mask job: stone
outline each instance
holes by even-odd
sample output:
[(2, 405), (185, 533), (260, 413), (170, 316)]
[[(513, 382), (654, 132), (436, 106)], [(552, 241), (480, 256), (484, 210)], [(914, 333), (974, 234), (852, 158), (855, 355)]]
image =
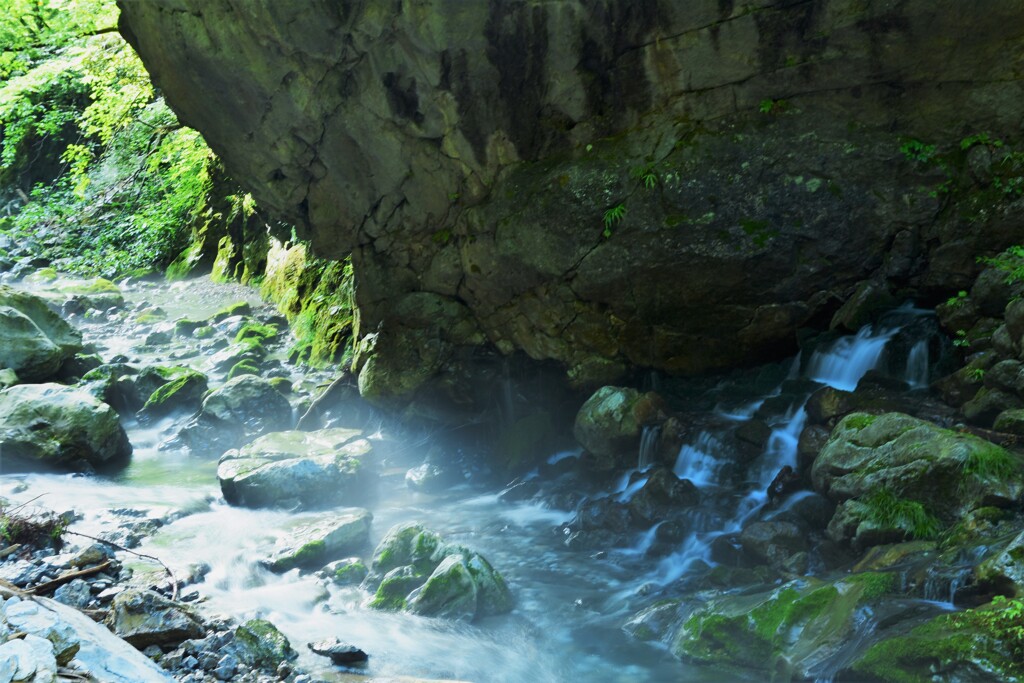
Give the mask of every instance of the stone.
[(321, 577), (336, 584), (343, 585), (358, 585), (365, 579), (368, 573), (368, 569), (359, 558), (352, 557), (334, 561), (327, 564), (318, 572)]
[(484, 557), (464, 546), (446, 542), (438, 535), (413, 522), (392, 527), (375, 549), (369, 574), (363, 585), (377, 592), (368, 604), (371, 608), (389, 610), (405, 610), (423, 615), (471, 621), (477, 618), (505, 613), (514, 608), (514, 599), (503, 577)]
[(993, 428), (995, 431), (1024, 436), (1024, 409), (1014, 409), (1006, 410), (998, 414), (994, 422)]
[(234, 632), (234, 640), (237, 646), (236, 655), (241, 661), (249, 666), (275, 672), (282, 663), (294, 660), (298, 655), (292, 648), (288, 640), (271, 622), (261, 619), (252, 619), (237, 627)]
[(653, 470), (642, 488), (632, 496), (628, 503), (629, 512), (635, 524), (646, 526), (667, 519), (700, 503), (700, 495), (696, 486), (688, 480), (680, 479), (668, 468), (658, 468)]
[(1024, 399), (1015, 394), (994, 388), (981, 387), (973, 397), (961, 406), (961, 411), (966, 419), (972, 423), (984, 427), (991, 427), (998, 415), (1007, 410), (1024, 408)]
[(866, 573), (850, 576), (837, 582), (826, 582), (816, 579), (792, 581), (770, 591), (746, 594), (716, 596), (706, 605), (695, 610), (688, 616), (672, 639), (671, 650), (678, 657), (705, 664), (743, 668), (771, 675), (777, 662), (782, 661), (787, 671), (786, 675), (796, 679), (814, 678), (814, 671), (838, 652), (858, 624), (859, 609), (896, 587), (894, 575)]
[(239, 449), (226, 452), (220, 459), (217, 474), (225, 499), (231, 504), (252, 507), (271, 507), (312, 508), (366, 501), (378, 477), (372, 465), (374, 457), (372, 446), (358, 430), (336, 428), (312, 432), (290, 431), (269, 433)]
[(369, 657), (364, 651), (355, 646), (344, 643), (336, 639), (318, 641), (307, 644), (308, 648), (316, 654), (328, 657), (334, 664), (343, 666), (347, 665), (364, 663), (368, 661)]
[(595, 457), (598, 468), (609, 469), (628, 456), (637, 457), (641, 427), (651, 404), (654, 400), (652, 394), (644, 395), (632, 388), (607, 386), (599, 389), (583, 404), (576, 416), (573, 432), (578, 443)]
[(13, 466), (82, 471), (120, 465), (128, 459), (133, 449), (114, 409), (82, 390), (53, 383), (47, 384), (19, 385), (0, 391), (0, 450), (3, 454), (5, 469)]
[(113, 599), (106, 622), (114, 634), (140, 649), (152, 644), (163, 645), (175, 645), (186, 639), (201, 637), (205, 632), (198, 618), (182, 606), (167, 599), (153, 591), (140, 589), (129, 589), (120, 593)]
[(34, 635), (47, 640), (52, 646), (52, 654), (59, 666), (67, 666), (80, 649), (79, 637), (71, 626), (61, 620), (58, 614), (33, 601), (9, 599), (3, 606), (2, 614), (9, 627), (14, 630)]
[(204, 397), (199, 414), (184, 427), (178, 436), (181, 442), (197, 454), (219, 456), (229, 449), (241, 447), (245, 442), (263, 434), (290, 429), (292, 421), (291, 407), (286, 398), (277, 391), (269, 381), (250, 375), (243, 375), (230, 380)]
[(901, 541), (908, 537), (928, 538), (978, 508), (993, 505), (1008, 507), (1016, 504), (1024, 490), (1024, 470), (1018, 457), (991, 443), (974, 436), (942, 429), (931, 423), (896, 412), (875, 416), (862, 413), (852, 413), (839, 422), (815, 462), (811, 474), (815, 489), (840, 504), (828, 528), (831, 539), (853, 542), (856, 547)]
[(158, 417), (176, 412), (193, 412), (200, 407), (202, 400), (208, 389), (208, 381), (206, 375), (183, 367), (180, 373), (175, 377), (151, 392), (140, 410), (140, 414), (149, 417)]
[(80, 333), (52, 312), (44, 300), (37, 296), (0, 285), (0, 368), (12, 369), (22, 381), (35, 382), (47, 380), (57, 373), (63, 363), (82, 350), (82, 339)]
[(0, 664), (7, 660), (9, 669), (13, 669), (13, 681), (30, 681), (34, 683), (56, 683), (58, 666), (53, 651), (51, 643), (45, 639), (34, 635), (28, 635), (21, 639), (10, 640), (0, 646)]
[(793, 522), (773, 521), (757, 521), (744, 528), (739, 537), (743, 549), (758, 562), (774, 565), (780, 564), (783, 560), (796, 553), (809, 550), (808, 532)]
[(268, 564), (272, 571), (283, 572), (296, 567), (307, 568), (322, 566), (327, 562), (344, 554), (354, 551), (367, 542), (372, 515), (369, 511), (361, 508), (353, 508), (335, 513), (316, 523), (301, 526), (291, 531), (288, 537), (283, 540), (275, 551)]
[(88, 583), (81, 579), (75, 579), (69, 583), (59, 587), (54, 593), (54, 600), (77, 609), (83, 609), (87, 608), (92, 599), (90, 588)]

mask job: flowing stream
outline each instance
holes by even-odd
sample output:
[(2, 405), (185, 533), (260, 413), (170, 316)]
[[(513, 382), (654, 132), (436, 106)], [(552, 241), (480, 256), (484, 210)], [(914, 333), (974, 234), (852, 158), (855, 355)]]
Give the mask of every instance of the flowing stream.
[[(767, 487), (782, 466), (796, 466), (796, 446), (806, 415), (803, 407), (809, 391), (768, 422), (772, 430), (763, 453), (749, 464), (741, 489), (722, 479), (721, 443), (712, 429), (681, 449), (673, 471), (698, 486), (703, 502), (692, 516), (690, 534), (668, 556), (648, 557), (658, 525), (639, 535), (634, 546), (603, 554), (568, 550), (563, 530), (576, 511), (552, 509), (533, 502), (505, 503), (496, 492), (463, 485), (436, 495), (409, 491), (401, 469), (384, 471), (377, 500), (368, 506), (374, 515), (370, 546), (361, 553), (367, 562), (373, 546), (394, 523), (415, 521), (482, 552), (509, 582), (518, 603), (512, 614), (468, 624), (367, 609), (367, 593), (355, 587), (326, 586), (311, 574), (274, 575), (259, 565), (277, 539), (302, 522), (331, 515), (331, 511), (302, 513), (234, 508), (223, 502), (215, 476), (216, 461), (158, 449), (174, 424), (172, 420), (150, 425), (126, 423), (135, 451), (130, 465), (117, 475), (88, 477), (50, 474), (0, 474), (0, 495), (20, 503), (40, 495), (39, 504), (59, 512), (72, 509), (82, 517), (71, 530), (92, 535), (108, 532), (115, 523), (109, 510), (128, 511), (162, 525), (135, 550), (160, 557), (180, 576), (201, 575), (200, 581), (184, 590), (199, 592), (201, 609), (210, 614), (268, 618), (289, 637), (306, 665), (328, 680), (350, 679), (305, 649), (306, 642), (335, 636), (369, 652), (368, 675), (502, 682), (723, 680), (722, 673), (678, 662), (664, 647), (637, 642), (619, 629), (636, 610), (650, 603), (649, 593), (684, 578), (691, 569), (714, 565), (709, 548), (716, 538), (739, 531), (765, 504)], [(849, 391), (878, 362), (897, 326), (875, 330), (867, 328), (817, 351), (802, 365), (795, 361), (791, 375)], [(170, 286), (132, 286), (124, 292), (130, 301), (143, 300), (166, 309), (169, 321), (181, 316), (199, 319), (242, 297), (259, 306), (255, 293), (238, 287), (214, 286), (202, 279)], [(143, 365), (176, 362), (155, 356), (140, 344), (148, 329), (127, 335), (119, 327), (101, 323), (78, 324), (106, 359), (122, 354)], [(644, 484), (658, 434), (648, 431), (637, 455), (640, 466), (605, 493), (625, 502)], [(371, 438), (407, 454), (412, 464), (420, 462), (429, 444), (380, 431)], [(736, 408), (718, 410), (716, 417), (732, 424), (750, 419), (764, 398)], [(124, 562), (138, 573), (160, 573), (160, 567), (125, 555)], [(295, 381), (311, 383), (325, 378), (292, 370)], [(570, 451), (550, 454), (549, 464), (579, 454)], [(922, 372), (918, 358), (907, 366), (918, 382)], [(181, 362), (203, 365), (201, 358)]]

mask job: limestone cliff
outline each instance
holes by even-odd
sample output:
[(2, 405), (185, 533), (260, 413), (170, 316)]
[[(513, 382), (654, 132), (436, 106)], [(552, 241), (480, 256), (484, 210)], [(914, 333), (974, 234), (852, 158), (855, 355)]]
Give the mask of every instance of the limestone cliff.
[[(362, 325), (361, 387), (376, 398), (407, 395), (438, 374), (450, 376), (467, 351), (484, 346), (562, 362), (579, 384), (607, 381), (636, 366), (691, 374), (777, 356), (793, 350), (798, 326), (826, 324), (857, 288), (932, 301), (969, 282), (975, 257), (1022, 239), (1019, 192), (986, 193), (1004, 158), (990, 141), (1018, 136), (1024, 112), (1024, 8), (1015, 0), (991, 0), (982, 6), (957, 0), (449, 0), (121, 0), (121, 28), (182, 120), (200, 130), (233, 174), (265, 205), (300, 226), (321, 256), (353, 255)], [(959, 150), (962, 138), (987, 133), (975, 149)], [(940, 164), (930, 144), (953, 151)]]

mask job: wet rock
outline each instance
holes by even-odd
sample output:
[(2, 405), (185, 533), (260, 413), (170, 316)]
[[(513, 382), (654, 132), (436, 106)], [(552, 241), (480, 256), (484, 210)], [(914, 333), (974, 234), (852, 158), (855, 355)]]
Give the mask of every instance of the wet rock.
[(690, 615), (673, 638), (671, 649), (676, 656), (706, 664), (744, 668), (768, 674), (780, 659), (786, 668), (786, 676), (798, 679), (815, 678), (814, 672), (839, 650), (857, 625), (858, 609), (895, 587), (894, 576), (882, 574), (861, 574), (833, 583), (810, 579), (790, 582), (776, 589), (762, 593), (719, 596)]
[(1009, 506), (1019, 500), (1024, 486), (1024, 477), (1018, 458), (995, 445), (971, 435), (956, 433), (900, 413), (873, 416), (862, 413), (851, 413), (840, 422), (814, 464), (812, 478), (816, 490), (841, 503), (829, 527), (829, 534), (835, 540), (858, 540), (859, 545), (899, 541), (908, 535), (925, 537), (956, 521), (974, 509), (988, 505)]
[(84, 609), (88, 607), (92, 599), (89, 583), (81, 579), (75, 579), (69, 583), (59, 587), (54, 593), (54, 600), (77, 609)]
[(825, 446), (831, 433), (830, 429), (820, 425), (808, 425), (801, 433), (798, 442), (797, 448), (798, 470), (802, 472), (808, 472), (811, 468), (821, 449)]
[(132, 450), (125, 432), (114, 409), (81, 390), (56, 384), (16, 385), (0, 392), (0, 445), (7, 468), (16, 463), (23, 467), (40, 467), (79, 471), (121, 464), (128, 458)]
[(632, 523), (629, 506), (610, 498), (601, 498), (587, 501), (581, 505), (573, 524), (583, 531), (594, 530), (606, 530), (620, 534), (628, 531)]
[(405, 477), (406, 484), (410, 489), (426, 493), (432, 493), (442, 491), (465, 480), (460, 469), (452, 463), (425, 462), (420, 465), (407, 471)]
[(780, 501), (791, 493), (799, 489), (801, 481), (800, 476), (796, 474), (791, 466), (785, 465), (779, 471), (768, 486), (766, 492), (768, 501), (770, 505), (775, 505)]
[(204, 374), (185, 368), (178, 368), (176, 375), (150, 393), (140, 411), (140, 415), (147, 417), (158, 417), (176, 412), (193, 412), (200, 407), (203, 397), (208, 389), (208, 380)]
[(679, 622), (682, 601), (677, 599), (667, 599), (659, 602), (641, 611), (629, 619), (622, 627), (624, 631), (640, 641), (665, 641)]
[(597, 390), (583, 405), (576, 416), (573, 433), (578, 443), (595, 457), (597, 468), (610, 469), (626, 457), (636, 457), (642, 425), (656, 417), (660, 400), (655, 394), (643, 394), (632, 388), (606, 386)]
[(628, 504), (629, 511), (634, 522), (643, 526), (672, 517), (684, 509), (698, 504), (701, 497), (696, 486), (688, 480), (680, 479), (668, 468), (659, 468), (654, 470), (642, 488), (633, 495)]
[(331, 517), (320, 522), (300, 527), (292, 531), (275, 552), (269, 563), (269, 568), (276, 572), (283, 572), (296, 567), (308, 568), (321, 566), (332, 559), (355, 550), (367, 542), (372, 515), (369, 511), (359, 508), (352, 508), (347, 511), (331, 515)]
[(974, 396), (983, 385), (983, 378), (988, 369), (998, 361), (997, 355), (990, 352), (982, 352), (972, 357), (966, 365), (953, 373), (936, 381), (933, 386), (940, 392), (944, 401), (955, 407), (960, 407)]
[(44, 300), (31, 294), (0, 285), (0, 368), (8, 368), (16, 372), (23, 381), (36, 382), (48, 379), (55, 375), (63, 363), (82, 350), (81, 334), (52, 312)]
[(239, 449), (225, 452), (216, 470), (222, 491), (228, 503), (253, 507), (269, 507), (273, 506), (310, 508), (366, 501), (378, 476), (371, 466), (373, 447), (359, 431), (339, 428), (309, 432), (291, 431), (270, 433)]
[(323, 640), (307, 644), (308, 648), (315, 653), (330, 658), (332, 662), (337, 665), (347, 665), (364, 663), (368, 661), (368, 655), (360, 649), (350, 644), (343, 643), (337, 639)]
[(909, 633), (885, 639), (873, 645), (854, 659), (840, 679), (898, 681), (926, 680), (999, 682), (1017, 679), (1020, 669), (1019, 661), (1007, 647), (1007, 625), (1019, 617), (1019, 607), (1002, 599), (987, 606), (938, 616), (912, 629)]
[(93, 543), (76, 553), (69, 561), (69, 566), (79, 568), (101, 563), (114, 558), (115, 554), (109, 545), (102, 543)]
[(1015, 537), (974, 568), (974, 577), (977, 582), (993, 593), (1021, 595), (1024, 590), (1024, 565), (1021, 561), (1024, 556), (1024, 531)]
[(30, 681), (34, 683), (55, 683), (57, 679), (57, 671), (58, 665), (54, 656), (53, 649), (49, 641), (34, 635), (28, 635), (21, 639), (10, 640), (0, 646), (0, 665), (7, 664), (3, 667), (8, 672), (13, 672), (13, 681)]
[(1001, 412), (995, 419), (993, 427), (995, 431), (1024, 436), (1024, 409), (1012, 409)]
[(829, 326), (832, 330), (840, 328), (852, 333), (857, 332), (860, 328), (869, 323), (879, 314), (895, 307), (896, 300), (884, 282), (869, 280), (861, 283), (839, 310), (835, 313)]
[(1007, 410), (1024, 408), (1024, 400), (1018, 396), (998, 389), (991, 389), (987, 387), (981, 387), (977, 392), (974, 397), (965, 403), (961, 408), (964, 417), (972, 423), (984, 427), (991, 427), (999, 414)]
[(323, 578), (339, 585), (358, 585), (365, 579), (368, 573), (368, 569), (359, 558), (352, 557), (332, 562), (323, 567), (318, 573)]
[(35, 602), (11, 598), (3, 604), (2, 615), (9, 628), (17, 632), (22, 632), (43, 638), (51, 643), (53, 655), (60, 666), (67, 666), (80, 649), (79, 637), (67, 623), (62, 622), (57, 614)]
[(231, 448), (237, 448), (246, 441), (263, 434), (286, 430), (290, 427), (292, 419), (291, 408), (287, 400), (267, 381), (251, 375), (245, 375), (230, 380), (221, 387), (211, 392), (204, 400), (200, 412), (179, 434), (180, 441), (195, 453), (218, 455)]
[(779, 567), (784, 560), (797, 553), (809, 549), (808, 535), (806, 530), (793, 522), (771, 520), (755, 522), (747, 526), (740, 535), (739, 539), (744, 550), (757, 561)]
[(379, 609), (402, 609), (425, 615), (470, 620), (480, 617), (504, 613), (513, 609), (513, 599), (505, 581), (484, 557), (464, 546), (445, 542), (441, 537), (417, 524), (402, 524), (392, 528), (376, 548), (366, 585), (377, 592), (368, 606)]
[(199, 619), (181, 605), (177, 604), (152, 591), (136, 589), (128, 589), (116, 596), (113, 601), (106, 622), (114, 634), (140, 649), (153, 644), (161, 645), (176, 644), (188, 638), (196, 638), (203, 635), (204, 630)]
[(237, 627), (234, 632), (234, 642), (236, 646), (233, 651), (239, 660), (250, 666), (269, 671), (276, 671), (282, 663), (292, 661), (297, 657), (288, 640), (271, 622), (261, 619), (252, 619)]

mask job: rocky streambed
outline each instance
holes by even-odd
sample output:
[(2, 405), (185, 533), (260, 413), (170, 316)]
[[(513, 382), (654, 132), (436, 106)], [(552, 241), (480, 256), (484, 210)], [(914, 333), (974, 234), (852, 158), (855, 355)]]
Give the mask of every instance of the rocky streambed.
[[(9, 515), (57, 515), (66, 545), (0, 540), (1, 634), (0, 681), (72, 679), (87, 672), (98, 680), (349, 680), (350, 676), (488, 681), (762, 680), (769, 673), (783, 680), (925, 680), (934, 675), (998, 681), (1020, 674), (1015, 637), (1024, 467), (1015, 448), (1015, 416), (1023, 404), (1018, 303), (992, 281), (935, 313), (904, 306), (855, 331), (809, 337), (801, 355), (784, 363), (698, 381), (652, 376), (643, 387), (605, 387), (582, 399), (576, 420), (546, 439), (523, 438), (534, 448), (510, 482), (477, 442), (387, 419), (362, 402), (350, 380), (292, 364), (286, 322), (248, 290), (200, 279), (177, 283), (81, 281), (23, 262), (4, 275), (0, 412), (0, 496)], [(949, 341), (953, 324), (971, 338), (969, 355)]]

